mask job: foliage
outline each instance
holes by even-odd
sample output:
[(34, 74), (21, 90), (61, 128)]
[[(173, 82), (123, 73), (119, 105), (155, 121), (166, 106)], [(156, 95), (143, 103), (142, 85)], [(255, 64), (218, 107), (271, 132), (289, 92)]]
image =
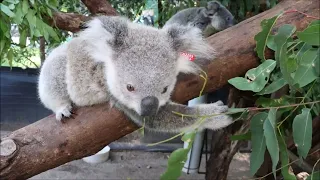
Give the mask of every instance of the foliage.
[[(262, 111), (255, 114), (251, 120), (250, 130), (252, 145), (252, 152), (250, 172), (253, 176), (260, 167), (264, 159), (264, 153), (267, 149), (272, 159), (272, 168), (274, 176), (276, 175), (276, 168), (280, 159), (281, 167), (281, 173), (285, 179), (295, 179), (294, 174), (289, 171), (290, 163), (286, 141), (292, 137), (297, 148), (297, 152), (301, 159), (305, 159), (308, 155), (311, 148), (312, 136), (312, 120), (320, 114), (320, 75), (319, 71), (320, 67), (320, 45), (319, 41), (320, 21), (316, 20), (312, 21), (303, 31), (296, 32), (296, 27), (289, 24), (285, 24), (276, 29), (273, 27), (279, 18), (287, 13), (282, 13), (271, 18), (262, 21), (261, 26), (262, 30), (255, 36), (256, 46), (256, 51), (261, 61), (259, 66), (248, 71), (245, 77), (237, 77), (229, 80), (229, 83), (240, 90), (255, 92), (258, 97), (256, 104), (261, 107), (253, 108), (248, 108), (249, 111)], [(272, 94), (282, 88), (288, 88), (287, 94), (277, 99), (273, 99)], [(266, 48), (274, 51), (275, 59), (270, 59), (266, 60), (264, 53)], [(276, 30), (275, 34), (271, 34), (274, 30)]]

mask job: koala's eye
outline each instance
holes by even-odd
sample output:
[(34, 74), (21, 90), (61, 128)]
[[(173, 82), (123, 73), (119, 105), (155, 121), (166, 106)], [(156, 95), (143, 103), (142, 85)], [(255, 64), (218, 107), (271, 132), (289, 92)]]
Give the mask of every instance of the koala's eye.
[(162, 94), (163, 94), (167, 92), (168, 86), (167, 86), (163, 89)]
[(129, 84), (127, 86), (127, 90), (131, 92), (135, 90), (133, 86)]
[(232, 19), (229, 17), (227, 17), (226, 20), (229, 21)]

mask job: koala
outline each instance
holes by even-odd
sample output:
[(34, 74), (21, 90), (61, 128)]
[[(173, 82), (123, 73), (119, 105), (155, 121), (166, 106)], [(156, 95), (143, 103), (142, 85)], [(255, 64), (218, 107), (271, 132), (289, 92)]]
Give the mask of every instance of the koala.
[[(228, 108), (220, 101), (214, 103), (190, 107), (170, 101), (170, 96), (174, 89), (178, 73), (186, 73), (199, 74), (202, 68), (194, 62), (202, 59), (211, 60), (214, 54), (213, 50), (202, 37), (200, 29), (189, 26), (169, 26), (161, 29), (131, 22), (127, 18), (118, 16), (97, 16), (88, 22), (83, 30), (72, 40), (59, 46), (51, 52), (45, 61), (40, 71), (38, 86), (39, 97), (44, 106), (54, 112), (58, 121), (71, 116), (73, 106), (88, 106), (108, 102), (114, 107), (123, 112), (136, 124), (154, 131), (165, 132), (180, 132), (189, 129), (199, 118), (191, 116), (182, 118), (172, 111), (193, 115), (207, 115), (227, 112)], [(232, 123), (232, 117), (225, 115), (221, 115), (209, 117), (199, 128), (219, 129), (227, 126)], [(186, 52), (192, 54), (196, 57), (196, 61), (191, 61), (181, 52)]]
[(211, 24), (217, 31), (220, 31), (232, 26), (235, 24), (234, 16), (229, 12), (227, 8), (223, 6), (220, 2), (216, 1), (209, 1), (211, 2), (207, 2), (207, 6), (205, 7), (194, 7), (185, 9), (178, 12), (174, 15), (166, 22), (164, 26), (170, 25), (176, 23), (182, 25), (189, 25), (194, 26), (202, 30), (203, 31), (205, 30), (207, 26)]

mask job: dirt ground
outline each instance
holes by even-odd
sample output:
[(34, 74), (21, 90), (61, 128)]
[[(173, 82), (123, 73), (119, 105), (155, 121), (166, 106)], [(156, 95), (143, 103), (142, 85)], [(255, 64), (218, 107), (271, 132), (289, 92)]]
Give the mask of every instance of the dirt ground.
[[(82, 160), (82, 159), (70, 162), (60, 166), (37, 175), (29, 179), (37, 180), (36, 179), (42, 180), (47, 179), (63, 179), (67, 180), (74, 179), (123, 179), (128, 180), (159, 179), (160, 175), (166, 170), (168, 157), (169, 157), (170, 153), (139, 151), (120, 151), (111, 149), (109, 160), (103, 163), (97, 164), (89, 164)], [(249, 154), (245, 153), (237, 153), (234, 157), (229, 169), (228, 180), (245, 180), (249, 179)], [(204, 179), (204, 174), (187, 174), (182, 172), (181, 180)], [(200, 172), (205, 172), (205, 157), (203, 154), (200, 167)], [(9, 133), (1, 131), (1, 137)]]
[[(128, 151), (124, 152), (111, 152), (111, 156), (109, 160), (100, 164), (91, 164), (87, 163), (82, 160), (78, 160), (62, 165), (59, 167), (52, 169), (30, 178), (34, 180), (39, 179), (103, 179), (124, 179), (126, 180), (159, 179), (160, 175), (165, 171), (167, 164), (169, 153), (134, 151)], [(236, 180), (249, 179), (249, 155), (238, 153), (235, 157), (230, 166), (228, 180)], [(201, 180), (205, 178), (203, 174), (187, 174), (183, 172), (180, 179), (187, 179), (185, 180), (197, 179)], [(203, 158), (201, 165), (200, 171), (204, 171), (205, 162)]]

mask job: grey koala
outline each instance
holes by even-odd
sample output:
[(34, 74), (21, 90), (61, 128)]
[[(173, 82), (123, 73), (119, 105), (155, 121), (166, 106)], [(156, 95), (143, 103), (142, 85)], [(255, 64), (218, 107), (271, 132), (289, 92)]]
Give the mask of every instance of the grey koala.
[[(56, 119), (60, 120), (71, 115), (72, 106), (88, 106), (109, 101), (111, 105), (122, 111), (136, 124), (154, 131), (165, 132), (180, 132), (189, 128), (197, 121), (197, 117), (182, 117), (171, 112), (176, 111), (184, 114), (205, 115), (227, 112), (228, 108), (220, 101), (214, 103), (190, 107), (170, 101), (170, 96), (175, 86), (178, 73), (200, 73), (201, 67), (179, 53), (187, 52), (195, 55), (197, 61), (203, 59), (212, 60), (214, 50), (203, 40), (200, 29), (189, 26), (171, 26), (161, 29), (134, 23), (123, 17), (98, 16), (87, 23), (86, 28), (70, 41), (61, 45), (52, 51), (41, 68), (38, 85), (38, 91), (40, 99), (45, 106), (56, 114)], [(222, 128), (232, 123), (232, 117), (225, 115), (219, 115), (208, 118), (198, 129), (206, 128), (215, 129)]]
[(174, 15), (166, 22), (164, 26), (170, 25), (176, 23), (182, 25), (189, 25), (197, 27), (203, 31), (204, 31), (207, 26), (211, 24), (217, 31), (220, 31), (232, 26), (235, 24), (234, 16), (229, 12), (227, 8), (223, 6), (220, 2), (216, 1), (209, 1), (211, 2), (207, 2), (207, 6), (205, 7), (194, 7), (185, 9), (178, 12)]

